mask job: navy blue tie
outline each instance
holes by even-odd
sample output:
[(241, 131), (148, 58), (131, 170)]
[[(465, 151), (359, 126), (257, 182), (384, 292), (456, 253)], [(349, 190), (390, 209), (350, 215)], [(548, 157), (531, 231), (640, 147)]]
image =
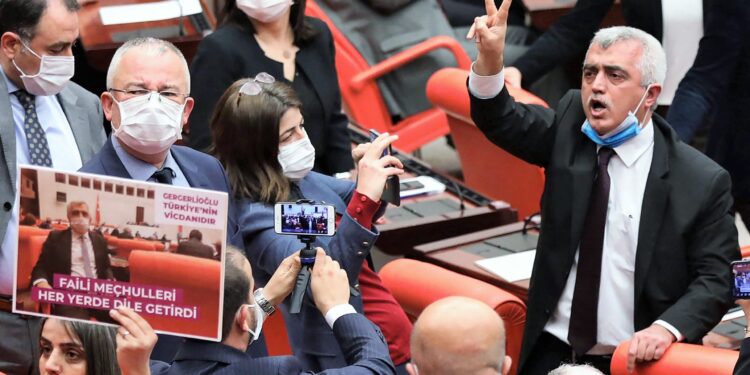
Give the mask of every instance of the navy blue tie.
[(29, 156), (29, 162), (33, 165), (52, 167), (50, 151), (45, 131), (39, 122), (36, 111), (35, 102), (35, 97), (24, 90), (19, 90), (12, 93), (18, 98), (24, 109), (24, 130), (27, 141)]

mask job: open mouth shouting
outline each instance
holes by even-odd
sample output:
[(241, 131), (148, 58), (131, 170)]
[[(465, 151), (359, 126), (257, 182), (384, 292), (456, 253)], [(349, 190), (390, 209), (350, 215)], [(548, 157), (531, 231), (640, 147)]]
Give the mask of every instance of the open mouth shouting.
[(604, 98), (591, 96), (588, 101), (588, 105), (590, 109), (591, 116), (594, 118), (600, 118), (604, 116), (609, 107), (609, 102)]

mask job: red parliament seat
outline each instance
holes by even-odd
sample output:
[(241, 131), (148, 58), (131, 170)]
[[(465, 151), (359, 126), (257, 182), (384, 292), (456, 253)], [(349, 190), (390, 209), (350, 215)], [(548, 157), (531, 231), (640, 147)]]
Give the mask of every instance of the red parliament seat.
[(31, 226), (20, 225), (18, 237), (18, 258), (17, 289), (24, 290), (30, 287), (31, 279), (31, 272), (37, 261), (41, 252), (42, 247), (50, 230)]
[(499, 288), (484, 282), (443, 268), (435, 265), (410, 259), (397, 259), (386, 264), (379, 273), (385, 287), (387, 287), (412, 321), (416, 320), (419, 315), (429, 304), (440, 299), (451, 296), (462, 296), (472, 298), (483, 302), (495, 310), (505, 323), (506, 333), (506, 352), (513, 360), (510, 374), (515, 374), (520, 352), (523, 333), (526, 317), (526, 306), (519, 298)]
[(665, 353), (662, 358), (656, 361), (637, 364), (633, 373), (627, 373), (627, 361), (629, 341), (625, 341), (618, 346), (613, 356), (610, 368), (612, 375), (666, 375), (670, 374), (691, 375), (728, 375), (732, 373), (739, 356), (737, 351), (690, 344), (678, 343), (672, 344)]
[(436, 108), (432, 108), (408, 117), (396, 123), (392, 120), (376, 80), (401, 67), (437, 49), (446, 49), (452, 53), (456, 59), (458, 67), (468, 71), (472, 62), (458, 41), (450, 37), (444, 36), (433, 37), (374, 65), (370, 66), (354, 46), (315, 2), (308, 0), (306, 8), (306, 15), (324, 20), (332, 33), (336, 50), (336, 67), (344, 108), (350, 119), (363, 128), (399, 135), (399, 139), (393, 146), (405, 152), (413, 152), (425, 144), (448, 134), (449, 130), (444, 113)]
[(152, 241), (145, 240), (139, 239), (118, 239), (116, 242), (116, 256), (121, 259), (128, 260), (130, 255), (133, 250), (139, 250), (152, 251), (159, 250)]
[[(219, 291), (221, 279), (221, 262), (202, 258), (164, 252), (133, 250), (129, 257), (130, 275), (130, 283), (180, 289), (184, 291), (182, 301), (174, 304), (181, 306), (198, 306), (197, 319), (186, 319), (164, 316), (153, 315), (148, 318), (154, 329), (174, 332), (213, 337), (217, 335), (217, 325), (219, 321), (219, 308), (221, 297)], [(163, 302), (168, 305), (173, 302)]]
[[(519, 219), (539, 211), (540, 207), (540, 200), (544, 185), (544, 174), (542, 169), (519, 159), (490, 142), (472, 121), (470, 114), (469, 94), (466, 86), (468, 71), (452, 68), (444, 68), (432, 75), (427, 84), (427, 97), (437, 107), (446, 113), (450, 130), (461, 163), (465, 184), (492, 199), (505, 201), (519, 211)], [(523, 89), (507, 86), (510, 94), (519, 102), (547, 107), (544, 101)]]

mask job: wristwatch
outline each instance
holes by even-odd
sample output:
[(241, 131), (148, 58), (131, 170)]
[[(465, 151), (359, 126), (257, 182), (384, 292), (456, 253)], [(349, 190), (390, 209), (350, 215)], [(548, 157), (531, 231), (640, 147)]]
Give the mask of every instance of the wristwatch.
[(259, 288), (254, 291), (254, 297), (256, 302), (261, 308), (268, 316), (272, 315), (275, 311), (275, 307), (266, 299), (262, 292), (263, 288)]

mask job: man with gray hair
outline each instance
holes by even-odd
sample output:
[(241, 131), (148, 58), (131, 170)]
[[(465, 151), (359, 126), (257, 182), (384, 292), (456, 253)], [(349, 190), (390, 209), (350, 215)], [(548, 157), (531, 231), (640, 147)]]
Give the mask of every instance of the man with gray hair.
[(430, 304), (420, 315), (414, 326), (410, 343), (412, 359), (406, 368), (410, 375), (449, 375), (453, 374), (476, 375), (505, 375), (510, 371), (512, 360), (505, 353), (505, 331), (503, 321), (492, 308), (480, 301), (465, 297), (448, 297)]
[[(107, 77), (107, 91), (100, 95), (105, 117), (111, 121), (113, 129), (111, 137), (94, 157), (80, 169), (84, 172), (147, 181), (226, 192), (230, 191), (224, 170), (218, 160), (206, 154), (181, 146), (174, 145), (175, 141), (181, 139), (182, 127), (187, 122), (195, 101), (189, 96), (190, 80), (188, 66), (182, 53), (170, 42), (152, 38), (137, 38), (124, 43), (116, 52), (109, 67)], [(161, 336), (153, 355), (154, 358), (170, 362), (176, 350), (179, 340), (170, 336)], [(241, 245), (241, 238), (237, 237), (237, 223), (234, 206), (230, 203), (227, 225), (228, 244)]]
[(563, 363), (589, 363), (608, 374), (612, 354), (618, 343), (629, 339), (629, 366), (632, 370), (636, 362), (658, 360), (669, 346), (676, 341), (698, 342), (721, 318), (731, 303), (731, 261), (739, 257), (736, 228), (730, 210), (732, 203), (729, 174), (711, 160), (680, 141), (666, 120), (653, 113), (665, 75), (665, 56), (657, 40), (642, 31), (624, 26), (600, 30), (591, 42), (583, 66), (581, 90), (572, 90), (562, 99), (556, 111), (514, 102), (503, 83), (503, 49), (509, 0), (505, 0), (498, 10), (491, 0), (485, 2), (488, 14), (477, 19), (469, 35), (476, 38), (479, 55), (471, 70), (468, 83), (473, 121), (492, 142), (521, 159), (545, 168), (546, 179), (542, 211), (542, 228), (529, 290), (527, 319), (520, 363), (521, 374), (544, 374)]

